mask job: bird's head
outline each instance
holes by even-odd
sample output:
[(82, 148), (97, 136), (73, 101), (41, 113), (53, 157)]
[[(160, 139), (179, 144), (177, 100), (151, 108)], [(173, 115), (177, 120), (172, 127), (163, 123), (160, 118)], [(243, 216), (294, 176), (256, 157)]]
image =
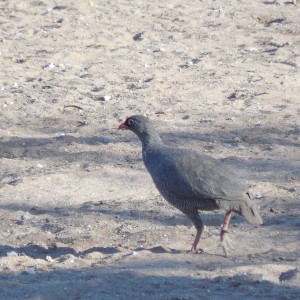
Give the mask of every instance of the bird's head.
[(129, 130), (130, 130), (136, 134), (136, 135), (141, 136), (146, 133), (148, 133), (149, 129), (152, 127), (151, 124), (150, 120), (147, 117), (139, 115), (135, 115), (130, 117), (129, 117), (122, 123), (118, 126), (118, 130), (122, 129)]

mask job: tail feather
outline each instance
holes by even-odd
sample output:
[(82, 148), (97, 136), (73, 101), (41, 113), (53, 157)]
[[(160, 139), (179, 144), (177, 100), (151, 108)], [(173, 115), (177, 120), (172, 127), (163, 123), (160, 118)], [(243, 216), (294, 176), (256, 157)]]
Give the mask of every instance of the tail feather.
[(245, 204), (245, 202), (240, 204), (240, 211), (241, 215), (243, 215), (247, 221), (253, 225), (262, 225), (263, 223), (263, 221), (256, 208), (257, 207), (255, 207), (247, 201)]
[(227, 199), (225, 198), (218, 202), (219, 203), (219, 207), (226, 210), (231, 210), (245, 217), (246, 220), (251, 224), (256, 226), (264, 224), (263, 223), (263, 221), (257, 209), (251, 200), (250, 196), (247, 192), (242, 198), (239, 196), (231, 197)]

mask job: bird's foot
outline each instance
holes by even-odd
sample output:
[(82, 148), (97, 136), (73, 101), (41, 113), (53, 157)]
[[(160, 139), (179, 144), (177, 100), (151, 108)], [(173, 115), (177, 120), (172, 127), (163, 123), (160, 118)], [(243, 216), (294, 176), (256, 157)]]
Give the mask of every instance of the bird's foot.
[(230, 239), (228, 235), (228, 232), (224, 230), (222, 230), (221, 233), (221, 238), (220, 245), (222, 248), (226, 257), (230, 256), (229, 255), (229, 249), (231, 250), (235, 249), (234, 248)]
[(192, 247), (190, 251), (188, 252), (191, 252), (195, 254), (204, 253), (204, 250), (202, 248), (198, 248), (198, 250), (193, 244)]
[(194, 252), (192, 253), (197, 254), (203, 254), (204, 252), (205, 251), (201, 248), (194, 250)]

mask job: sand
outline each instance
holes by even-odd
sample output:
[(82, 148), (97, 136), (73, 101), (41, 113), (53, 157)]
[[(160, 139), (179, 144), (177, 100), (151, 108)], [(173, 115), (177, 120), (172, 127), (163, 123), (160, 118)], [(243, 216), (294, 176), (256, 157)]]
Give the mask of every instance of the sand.
[[(243, 299), (298, 299), (300, 294), (300, 211), (299, 206), (300, 180), (300, 74), (300, 6), (292, 1), (146, 1), (27, 1), (5, 0), (0, 2), (0, 101), (1, 111), (0, 136), (1, 155), (0, 206), (1, 225), (0, 246), (0, 299)], [(230, 228), (230, 237), (234, 246), (229, 257), (225, 257), (219, 245), (219, 232), (225, 213), (221, 211), (203, 213), (205, 229), (201, 243), (204, 253), (195, 254), (188, 252), (196, 232), (190, 221), (160, 197), (142, 163), (140, 142), (131, 132), (115, 130), (121, 121), (132, 114), (145, 114), (151, 118), (166, 143), (198, 150), (231, 165), (250, 186), (265, 224), (258, 228), (252, 227), (241, 216), (234, 216)]]

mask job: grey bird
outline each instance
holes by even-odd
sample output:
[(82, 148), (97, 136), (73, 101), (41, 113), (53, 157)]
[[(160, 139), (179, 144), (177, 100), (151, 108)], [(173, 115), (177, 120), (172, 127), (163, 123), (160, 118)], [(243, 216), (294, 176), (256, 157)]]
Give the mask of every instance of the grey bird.
[(161, 195), (171, 204), (191, 219), (197, 231), (192, 247), (191, 251), (196, 252), (204, 226), (198, 211), (210, 211), (218, 209), (226, 210), (226, 212), (220, 235), (223, 249), (226, 256), (228, 255), (228, 248), (232, 248), (229, 241), (228, 234), (228, 228), (232, 212), (234, 212), (245, 217), (248, 222), (256, 226), (261, 225), (263, 222), (255, 206), (251, 201), (250, 194), (246, 185), (234, 172), (232, 169), (213, 158), (195, 151), (169, 146), (164, 143), (155, 129), (152, 122), (147, 117), (139, 115), (135, 115), (128, 118), (118, 126), (118, 129), (127, 129), (135, 133), (142, 143), (142, 154), (144, 163), (153, 180), (154, 183)]

